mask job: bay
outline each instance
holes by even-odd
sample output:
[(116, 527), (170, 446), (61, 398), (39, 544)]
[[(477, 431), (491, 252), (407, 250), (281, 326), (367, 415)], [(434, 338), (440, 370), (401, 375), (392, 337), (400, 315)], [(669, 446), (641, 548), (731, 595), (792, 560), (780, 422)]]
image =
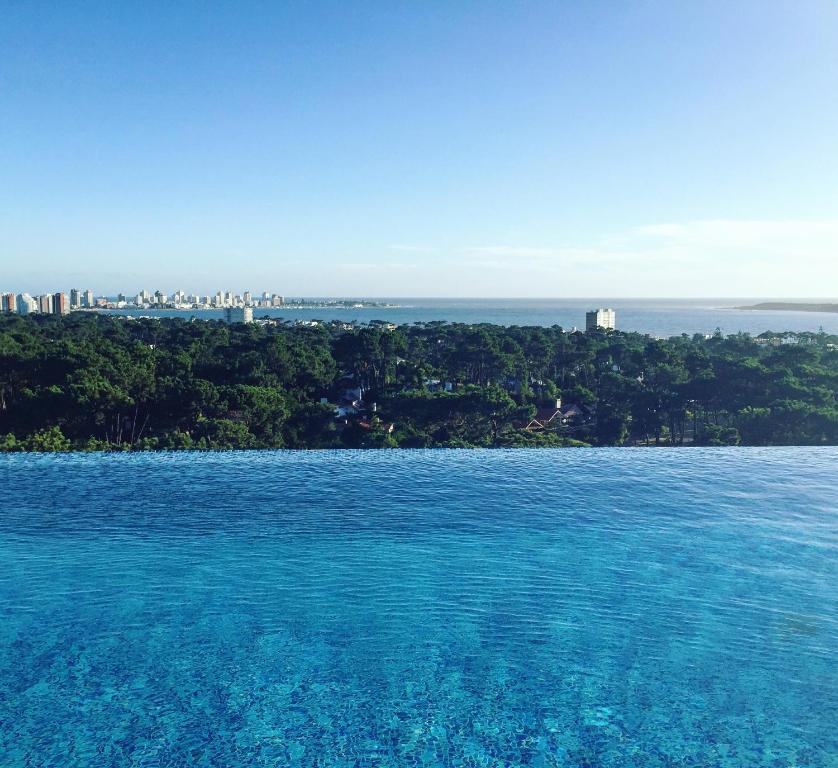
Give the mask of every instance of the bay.
[[(666, 337), (683, 334), (712, 334), (718, 329), (726, 335), (741, 332), (757, 335), (765, 331), (817, 332), (822, 329), (829, 334), (838, 334), (838, 313), (828, 313), (781, 310), (750, 311), (734, 308), (757, 303), (760, 299), (562, 299), (426, 299), (384, 298), (376, 301), (398, 305), (391, 307), (322, 307), (254, 309), (254, 317), (273, 317), (288, 320), (334, 320), (363, 323), (378, 320), (400, 324), (438, 321), (464, 323), (489, 323), (503, 325), (561, 326), (567, 330), (585, 327), (585, 310), (610, 306), (617, 311), (617, 329)], [(126, 310), (109, 310), (108, 314), (136, 316), (197, 318), (208, 320), (223, 320), (222, 310)]]

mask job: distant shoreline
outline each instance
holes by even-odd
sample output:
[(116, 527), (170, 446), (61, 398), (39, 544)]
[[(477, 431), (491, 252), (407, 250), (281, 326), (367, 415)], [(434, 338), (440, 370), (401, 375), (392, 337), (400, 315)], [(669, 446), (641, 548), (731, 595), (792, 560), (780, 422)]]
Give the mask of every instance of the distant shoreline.
[(782, 302), (765, 302), (747, 306), (738, 306), (733, 308), (738, 310), (775, 311), (800, 311), (811, 312), (838, 313), (838, 303), (804, 303)]
[[(256, 312), (263, 310), (331, 309), (383, 309), (402, 308), (402, 305), (370, 300), (328, 300), (320, 301), (291, 299), (277, 305), (267, 306), (254, 305), (250, 307)], [(116, 306), (117, 302), (111, 301), (107, 305), (87, 308), (78, 308), (73, 311), (167, 311), (190, 312), (221, 312), (228, 307), (201, 305), (146, 305), (126, 304), (122, 306)]]

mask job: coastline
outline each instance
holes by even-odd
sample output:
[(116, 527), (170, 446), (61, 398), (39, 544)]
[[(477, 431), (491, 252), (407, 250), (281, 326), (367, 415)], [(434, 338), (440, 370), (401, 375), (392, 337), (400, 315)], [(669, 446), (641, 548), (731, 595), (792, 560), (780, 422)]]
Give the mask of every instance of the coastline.
[[(280, 305), (267, 307), (259, 306), (251, 307), (254, 312), (277, 310), (309, 310), (326, 309), (331, 310), (354, 309), (400, 309), (405, 305), (374, 302), (347, 302), (287, 302)], [(73, 310), (83, 312), (115, 312), (119, 313), (129, 311), (141, 312), (154, 311), (170, 311), (188, 313), (213, 312), (223, 311), (224, 307), (171, 305), (157, 306), (140, 306), (128, 304), (124, 306), (79, 307)]]
[(805, 303), (783, 302), (764, 302), (753, 305), (737, 306), (733, 308), (737, 310), (748, 311), (796, 311), (809, 312), (832, 313), (838, 313), (838, 303)]

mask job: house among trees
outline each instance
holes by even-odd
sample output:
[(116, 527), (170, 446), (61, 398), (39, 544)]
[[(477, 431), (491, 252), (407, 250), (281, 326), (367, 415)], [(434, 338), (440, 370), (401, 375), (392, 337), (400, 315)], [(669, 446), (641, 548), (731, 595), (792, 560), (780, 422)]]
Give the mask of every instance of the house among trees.
[(585, 424), (594, 418), (595, 411), (592, 407), (583, 404), (571, 403), (563, 405), (561, 399), (557, 398), (554, 405), (548, 406), (538, 406), (535, 415), (523, 428), (529, 432), (557, 429), (562, 426), (576, 427)]
[(557, 398), (553, 406), (542, 406), (537, 408), (535, 415), (526, 425), (524, 428), (529, 431), (539, 431), (548, 428), (549, 425), (558, 426), (561, 420), (562, 409), (562, 402), (560, 398)]

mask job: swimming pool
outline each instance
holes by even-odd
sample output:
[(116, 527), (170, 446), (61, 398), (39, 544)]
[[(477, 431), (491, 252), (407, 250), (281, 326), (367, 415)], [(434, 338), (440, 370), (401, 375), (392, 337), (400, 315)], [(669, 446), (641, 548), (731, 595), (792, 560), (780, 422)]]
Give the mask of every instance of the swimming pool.
[(0, 456), (0, 750), (3, 766), (264, 766), (836, 766), (838, 611), (838, 489), (834, 480), (838, 449), (602, 449), (511, 451), (246, 452), (204, 454)]

